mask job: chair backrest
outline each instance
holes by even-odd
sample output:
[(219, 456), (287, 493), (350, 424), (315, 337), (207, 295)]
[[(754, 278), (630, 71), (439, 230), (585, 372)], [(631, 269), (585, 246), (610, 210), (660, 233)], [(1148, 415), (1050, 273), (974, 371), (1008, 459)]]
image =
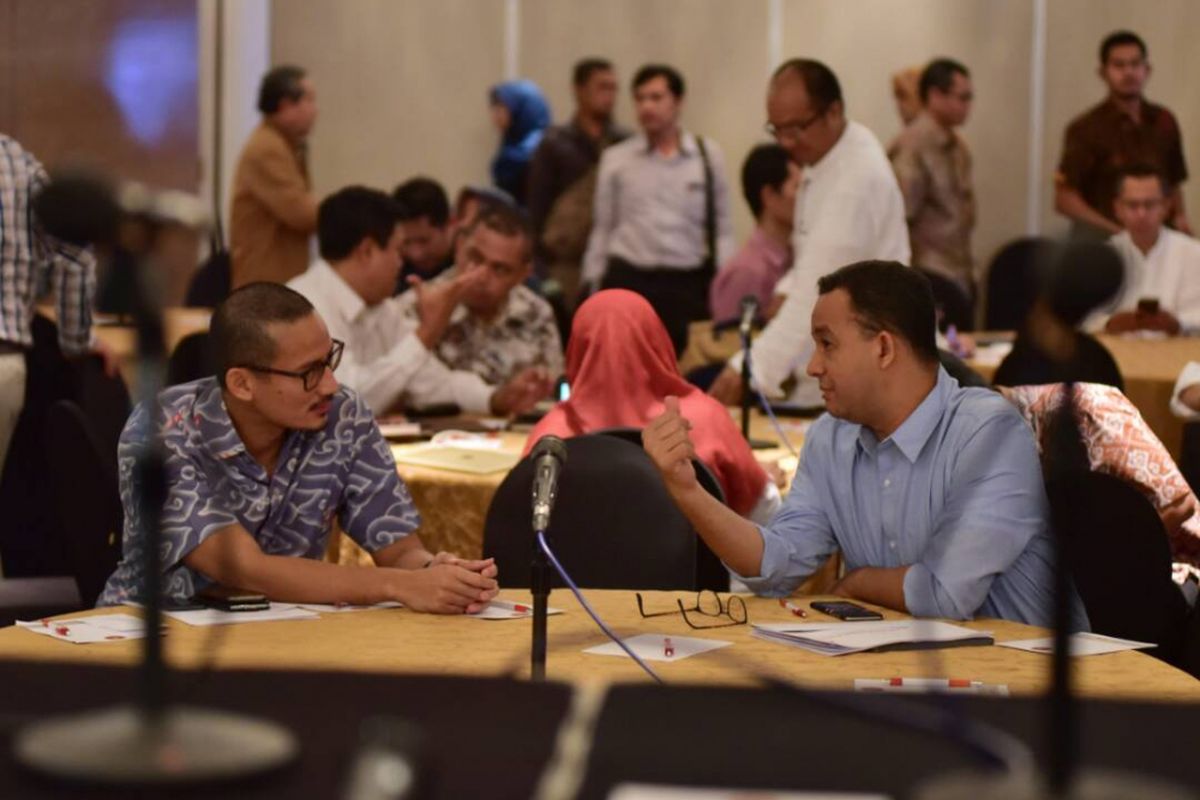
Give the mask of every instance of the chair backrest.
[[(705, 546), (671, 499), (658, 473), (643, 449), (620, 435), (594, 434), (566, 439), (568, 460), (559, 482), (557, 499), (548, 535), (552, 548), (566, 570), (580, 586), (595, 588), (652, 589), (728, 589), (728, 575), (716, 560), (720, 575), (715, 574)], [(531, 530), (531, 498), (534, 464), (528, 456), (511, 471), (499, 488), (488, 511), (484, 536), (484, 556), (496, 558), (505, 586), (529, 586), (533, 538)], [(561, 587), (563, 582), (554, 576), (552, 586)]]
[(199, 331), (183, 337), (176, 345), (170, 356), (167, 369), (166, 384), (172, 386), (189, 382), (214, 375), (216, 371), (215, 363), (211, 350), (210, 334), (206, 331)]
[(985, 330), (1014, 330), (1020, 328), (1033, 305), (1039, 290), (1039, 270), (1055, 246), (1051, 241), (1043, 238), (1029, 237), (1015, 240), (1002, 248), (993, 259), (988, 269), (985, 317)]
[[(723, 591), (729, 588), (729, 573), (720, 560), (702, 540), (697, 537), (697, 587), (701, 589), (710, 588)], [(727, 502), (723, 489), (715, 474), (708, 465), (698, 459), (693, 459), (692, 463), (699, 483), (709, 494), (724, 504)], [(642, 448), (641, 430), (630, 427), (614, 427), (595, 431), (594, 435), (613, 436), (624, 440)]]
[(76, 582), (82, 601), (88, 606), (93, 606), (121, 556), (122, 516), (114, 454), (111, 462), (102, 451), (89, 419), (78, 405), (68, 400), (53, 403), (47, 414), (46, 442), (55, 507), (59, 527), (63, 534), (68, 567)]
[(954, 281), (936, 272), (917, 266), (918, 271), (928, 280), (940, 318), (938, 327), (943, 331), (952, 323), (959, 332), (973, 331), (975, 327), (974, 305), (966, 292)]
[(1159, 644), (1159, 648), (1151, 653), (1172, 662), (1181, 646), (1188, 609), (1185, 597), (1171, 578), (1171, 555), (1163, 524), (1150, 502), (1128, 483), (1116, 477), (1098, 472), (1077, 472), (1048, 482), (1047, 491), (1058, 533), (1065, 538), (1072, 575), (1094, 632)]
[(112, 376), (105, 374), (102, 362), (93, 356), (75, 363), (75, 373), (78, 384), (77, 403), (89, 423), (89, 429), (95, 438), (97, 447), (105, 462), (115, 471), (117, 444), (132, 409), (128, 388), (120, 375)]

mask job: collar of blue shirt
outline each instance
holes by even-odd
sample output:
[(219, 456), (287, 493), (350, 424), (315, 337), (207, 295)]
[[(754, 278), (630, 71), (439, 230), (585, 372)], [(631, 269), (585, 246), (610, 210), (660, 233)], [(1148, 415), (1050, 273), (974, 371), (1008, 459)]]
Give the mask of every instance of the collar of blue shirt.
[(915, 463), (921, 451), (942, 418), (950, 395), (956, 386), (956, 382), (943, 368), (939, 367), (935, 386), (916, 408), (892, 434), (881, 444), (870, 429), (861, 425), (858, 436), (859, 446), (872, 455), (877, 451), (878, 447), (890, 440), (911, 463)]

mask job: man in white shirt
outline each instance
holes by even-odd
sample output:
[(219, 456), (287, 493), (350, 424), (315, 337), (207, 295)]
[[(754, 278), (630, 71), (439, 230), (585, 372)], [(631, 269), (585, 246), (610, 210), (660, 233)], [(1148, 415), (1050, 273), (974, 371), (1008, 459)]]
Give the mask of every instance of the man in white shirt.
[(1164, 175), (1151, 166), (1132, 165), (1120, 171), (1113, 209), (1124, 230), (1110, 239), (1110, 243), (1122, 258), (1125, 274), (1123, 285), (1111, 304), (1089, 320), (1088, 327), (1118, 333), (1136, 330), (1158, 330), (1174, 336), (1184, 329), (1200, 328), (1200, 241), (1164, 226), (1170, 198)]
[(459, 301), (480, 279), (471, 273), (434, 286), (412, 279), (420, 318), (415, 323), (406, 318), (401, 300), (392, 297), (402, 265), (401, 250), (404, 238), (397, 205), (385, 193), (363, 187), (347, 187), (321, 201), (318, 214), (319, 259), (304, 273), (288, 282), (288, 286), (305, 296), (325, 321), (331, 337), (345, 343), (338, 381), (358, 391), (377, 414), (385, 413), (399, 405), (416, 408), (452, 403), (468, 413), (512, 414), (530, 409), (544, 393), (544, 381), (537, 370), (522, 370), (497, 389), (472, 372), (450, 369), (431, 352), (441, 338)]
[[(903, 198), (887, 156), (875, 136), (863, 125), (847, 119), (839, 82), (833, 72), (819, 61), (793, 58), (779, 67), (769, 81), (766, 129), (804, 170), (796, 201), (792, 243), (794, 258), (792, 270), (777, 284), (776, 293), (784, 296), (781, 306), (750, 349), (755, 382), (767, 395), (782, 396), (782, 384), (794, 374), (799, 382), (793, 398), (806, 404), (820, 404), (819, 391), (802, 373), (814, 345), (807, 334), (820, 276), (853, 262), (875, 259), (909, 263), (910, 247)], [(727, 404), (736, 404), (741, 398), (741, 353), (732, 358), (713, 384), (709, 393)], [(811, 383), (813, 392), (803, 391)]]
[(683, 77), (670, 66), (653, 64), (642, 67), (633, 78), (633, 94), (641, 132), (605, 150), (600, 159), (594, 203), (593, 226), (583, 261), (582, 282), (592, 289), (624, 288), (643, 295), (663, 321), (679, 353), (686, 343), (688, 323), (708, 317), (708, 291), (716, 265), (726, 263), (735, 249), (723, 153), (713, 140), (683, 131), (680, 125), (685, 89)]

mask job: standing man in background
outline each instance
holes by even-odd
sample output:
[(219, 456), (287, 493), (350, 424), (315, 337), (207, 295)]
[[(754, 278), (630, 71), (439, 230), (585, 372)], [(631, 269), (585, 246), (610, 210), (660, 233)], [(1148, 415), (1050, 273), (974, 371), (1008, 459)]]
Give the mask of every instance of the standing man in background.
[(617, 78), (611, 62), (601, 58), (587, 58), (576, 63), (573, 73), (573, 89), (577, 110), (569, 123), (553, 126), (547, 130), (531, 162), (527, 190), (527, 205), (533, 229), (535, 262), (540, 274), (559, 283), (569, 304), (573, 306), (578, 294), (581, 264), (592, 224), (592, 205), (601, 150), (628, 137), (628, 131), (617, 127), (612, 118), (618, 87)]
[(231, 261), (231, 287), (235, 289), (252, 282), (265, 281), (284, 283), (305, 271), (309, 261), (310, 237), (316, 227), (318, 203), (311, 191), (306, 158), (307, 138), (317, 117), (315, 89), (303, 70), (294, 66), (277, 66), (265, 75), (260, 86), (258, 104), (263, 119), (247, 141), (237, 164), (232, 193), (230, 237)]
[(583, 283), (592, 288), (624, 288), (644, 296), (664, 322), (678, 355), (686, 344), (688, 323), (708, 317), (708, 290), (717, 264), (723, 263), (733, 254), (734, 244), (723, 153), (714, 141), (683, 131), (680, 124), (686, 86), (678, 71), (667, 65), (653, 64), (642, 67), (633, 78), (633, 93), (641, 133), (607, 149), (601, 157), (594, 206), (594, 222), (583, 266)]
[(74, 246), (48, 235), (38, 223), (32, 210), (33, 200), (49, 182), (41, 163), (15, 140), (0, 133), (0, 468), (2, 472), (9, 445), (25, 401), (26, 373), (25, 351), (33, 345), (31, 327), (39, 291), (52, 287), (56, 296), (59, 344), (65, 355), (76, 356), (94, 352), (104, 358), (108, 374), (116, 375), (115, 361), (108, 351), (91, 341), (92, 304), (95, 287), (95, 259), (89, 249)]
[[(811, 59), (793, 59), (780, 66), (769, 81), (766, 129), (803, 170), (796, 198), (792, 243), (794, 265), (775, 290), (785, 299), (751, 349), (754, 379), (766, 395), (784, 395), (783, 383), (793, 377), (799, 382), (791, 398), (804, 405), (818, 405), (822, 402), (814, 381), (804, 375), (804, 366), (814, 347), (808, 331), (819, 277), (846, 264), (875, 259), (909, 263), (910, 251), (903, 199), (884, 149), (869, 129), (847, 117), (839, 80), (825, 64)], [(741, 353), (731, 359), (710, 388), (710, 394), (728, 405), (736, 405), (742, 396)]]
[(1143, 89), (1152, 71), (1145, 42), (1131, 31), (1116, 31), (1101, 43), (1099, 74), (1109, 90), (1106, 99), (1071, 122), (1066, 131), (1060, 164), (1056, 176), (1055, 210), (1072, 220), (1072, 235), (1101, 239), (1121, 232), (1114, 208), (1119, 170), (1133, 164), (1147, 164), (1161, 171), (1170, 186), (1167, 221), (1180, 232), (1191, 235), (1181, 190), (1187, 174), (1178, 122), (1168, 109), (1145, 100)]
[(889, 155), (905, 202), (913, 263), (953, 281), (972, 299), (975, 295), (970, 240), (976, 217), (969, 148), (955, 130), (966, 122), (973, 98), (971, 78), (965, 66), (950, 59), (940, 58), (931, 62), (922, 72), (919, 83), (922, 110), (899, 136)]

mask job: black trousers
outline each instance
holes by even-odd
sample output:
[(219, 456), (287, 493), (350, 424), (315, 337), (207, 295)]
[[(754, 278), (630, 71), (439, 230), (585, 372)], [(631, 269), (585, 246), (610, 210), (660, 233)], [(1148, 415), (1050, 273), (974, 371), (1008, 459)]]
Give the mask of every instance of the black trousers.
[(636, 265), (617, 257), (609, 257), (606, 273), (601, 285), (602, 289), (626, 289), (642, 295), (654, 309), (664, 324), (674, 346), (677, 359), (687, 345), (689, 322), (710, 318), (708, 301), (709, 289), (714, 273), (713, 266), (706, 264), (691, 269), (669, 268)]

